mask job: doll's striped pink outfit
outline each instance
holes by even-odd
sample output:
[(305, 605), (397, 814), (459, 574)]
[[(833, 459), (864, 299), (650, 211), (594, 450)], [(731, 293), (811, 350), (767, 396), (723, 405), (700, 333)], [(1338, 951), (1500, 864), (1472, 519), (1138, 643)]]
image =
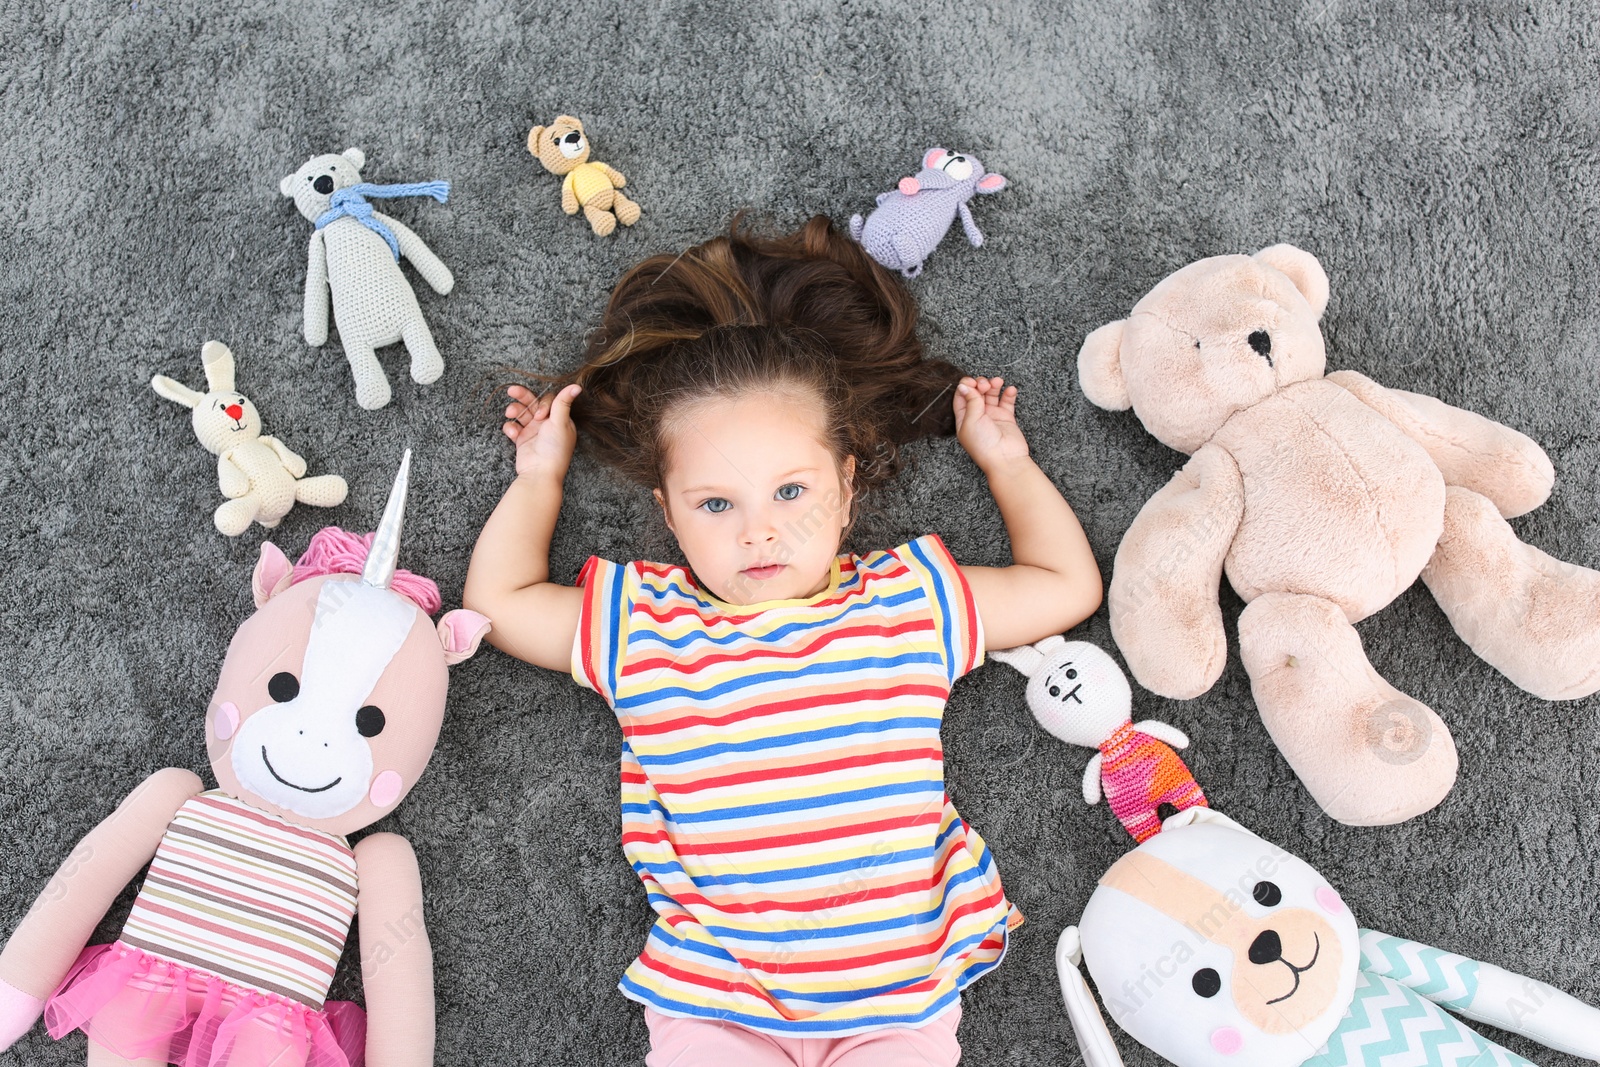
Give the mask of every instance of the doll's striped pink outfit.
[(363, 1060), (365, 1017), (359, 1005), (325, 999), (355, 913), (357, 884), (354, 854), (345, 838), (299, 826), (214, 789), (185, 801), (167, 828), (118, 941), (86, 947), (45, 1007), (45, 1021), (52, 1038), (81, 1027), (93, 1040), (128, 1058), (160, 1058), (188, 1067), (358, 1067)]

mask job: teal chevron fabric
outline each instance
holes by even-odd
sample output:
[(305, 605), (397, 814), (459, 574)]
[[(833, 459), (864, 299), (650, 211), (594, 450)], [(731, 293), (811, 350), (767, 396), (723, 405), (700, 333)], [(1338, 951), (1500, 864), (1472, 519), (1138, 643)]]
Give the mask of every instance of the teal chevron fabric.
[(1423, 944), (1363, 928), (1360, 932), (1362, 969), (1390, 978), (1432, 1001), (1449, 1008), (1460, 1009), (1469, 1006), (1477, 992), (1479, 962)]
[(1326, 1045), (1302, 1067), (1535, 1067), (1528, 1061), (1488, 1041), (1403, 984), (1388, 977), (1361, 970), (1351, 1007)]

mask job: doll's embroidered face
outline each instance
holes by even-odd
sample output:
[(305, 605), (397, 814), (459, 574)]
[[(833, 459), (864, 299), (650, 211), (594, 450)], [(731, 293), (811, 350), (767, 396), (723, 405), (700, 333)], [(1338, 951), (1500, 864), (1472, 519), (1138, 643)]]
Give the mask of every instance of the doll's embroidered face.
[(819, 401), (789, 392), (751, 394), (738, 399), (710, 398), (674, 411), (668, 425), (669, 463), (664, 486), (653, 491), (694, 575), (716, 598), (737, 605), (810, 597), (826, 589), (849, 513), (854, 458), (847, 456), (842, 473), (822, 439), (823, 415)]
[(1104, 875), (1086, 907), (1080, 927), (1086, 960), (1106, 1007), (1122, 1027), (1147, 1046), (1181, 1067), (1217, 1067), (1234, 1064), (1256, 1067), (1295, 1067), (1327, 1040), (1352, 999), (1359, 953), (1356, 924), (1338, 896), (1314, 869), (1288, 853), (1232, 825), (1200, 822), (1169, 828), (1123, 857)]
[(1030, 678), (1027, 693), (1028, 705), (1055, 736), (1074, 744), (1096, 748), (1130, 718), (1131, 692), (1126, 678), (1116, 663), (1105, 651), (1088, 642), (1074, 641), (1051, 646), (1041, 642), (1038, 647), (1048, 662)]
[(259, 437), (261, 429), (260, 416), (252, 402), (240, 393), (227, 391), (207, 393), (197, 402), (191, 414), (191, 423), (197, 438), (212, 452), (216, 454), (241, 443)]

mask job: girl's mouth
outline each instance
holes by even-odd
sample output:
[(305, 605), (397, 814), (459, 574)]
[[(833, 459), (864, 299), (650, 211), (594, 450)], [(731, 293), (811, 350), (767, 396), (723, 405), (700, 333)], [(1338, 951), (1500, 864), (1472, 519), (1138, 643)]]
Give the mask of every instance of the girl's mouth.
[(783, 565), (775, 564), (769, 566), (745, 569), (741, 573), (750, 578), (757, 580), (766, 580), (775, 576), (783, 569)]

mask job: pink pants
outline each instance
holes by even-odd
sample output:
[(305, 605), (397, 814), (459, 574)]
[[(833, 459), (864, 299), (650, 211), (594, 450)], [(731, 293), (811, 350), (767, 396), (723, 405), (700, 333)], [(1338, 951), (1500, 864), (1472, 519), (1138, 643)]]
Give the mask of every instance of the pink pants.
[(645, 1017), (651, 1037), (651, 1050), (645, 1060), (646, 1067), (955, 1067), (961, 1056), (956, 1034), (961, 1015), (960, 1003), (918, 1029), (898, 1027), (838, 1038), (822, 1037), (798, 1038), (773, 1036), (728, 1022), (667, 1016), (645, 1007)]

